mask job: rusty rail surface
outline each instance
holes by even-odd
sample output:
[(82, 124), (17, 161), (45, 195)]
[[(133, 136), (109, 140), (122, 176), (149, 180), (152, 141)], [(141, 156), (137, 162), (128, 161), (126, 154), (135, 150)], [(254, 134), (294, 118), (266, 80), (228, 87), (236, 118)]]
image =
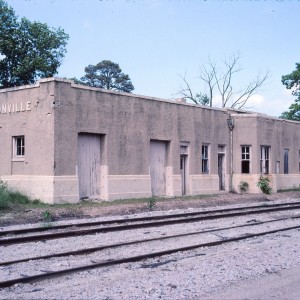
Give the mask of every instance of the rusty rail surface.
[(132, 262), (136, 262), (152, 258), (173, 254), (177, 252), (193, 250), (202, 247), (210, 247), (243, 240), (247, 239), (276, 233), (300, 228), (300, 224), (299, 226), (295, 226), (266, 231), (253, 234), (243, 234), (243, 235), (231, 238), (226, 238), (222, 240), (198, 244), (161, 251), (156, 252), (148, 253), (141, 255), (133, 256), (120, 259), (114, 259), (97, 263), (61, 270), (32, 276), (17, 278), (5, 281), (0, 282), (0, 288), (5, 288), (10, 287), (15, 284), (26, 283), (30, 283), (52, 278), (76, 272), (80, 272), (97, 268), (100, 268)]
[[(156, 227), (184, 223), (188, 223), (209, 220), (242, 216), (252, 214), (260, 214), (264, 213), (288, 210), (300, 209), (300, 205), (298, 201), (295, 203), (268, 205), (263, 207), (259, 206), (253, 210), (253, 207), (247, 208), (246, 207), (216, 211), (218, 213), (213, 213), (210, 211), (198, 212), (198, 216), (194, 217), (195, 216), (189, 217), (191, 213), (168, 216), (167, 220), (159, 221), (155, 222), (151, 219), (154, 222), (135, 223), (137, 219), (127, 219), (122, 221), (129, 223), (133, 220), (133, 224), (128, 224), (106, 227), (95, 228), (57, 232), (53, 232), (35, 235), (30, 235), (28, 236), (4, 238), (0, 239), (0, 246), (31, 242), (54, 239), (86, 235), (90, 235), (98, 233), (104, 233), (116, 231), (130, 230), (143, 228)], [(211, 213), (211, 215), (201, 216), (202, 213), (206, 214)]]

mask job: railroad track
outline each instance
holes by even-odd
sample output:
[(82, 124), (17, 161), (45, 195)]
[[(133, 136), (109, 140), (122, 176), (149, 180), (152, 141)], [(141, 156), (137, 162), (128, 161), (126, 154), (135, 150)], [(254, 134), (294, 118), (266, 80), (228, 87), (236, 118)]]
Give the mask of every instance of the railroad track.
[[(293, 210), (300, 209), (300, 202), (289, 202), (291, 203), (277, 204), (266, 204), (262, 205), (215, 210), (211, 210), (178, 214), (165, 215), (137, 218), (102, 221), (98, 222), (89, 222), (76, 224), (58, 225), (46, 227), (39, 227), (14, 230), (6, 230), (0, 231), (0, 246), (32, 242), (78, 236), (95, 234), (144, 228), (165, 226), (175, 224), (196, 222), (224, 218), (228, 218), (248, 215), (253, 214), (260, 214), (288, 210)], [(41, 234), (28, 235), (31, 233), (39, 233)]]
[[(31, 264), (39, 261), (43, 267), (50, 260), (54, 258), (67, 258), (72, 257), (72, 261), (71, 266), (65, 269), (53, 270), (47, 270), (43, 273), (35, 274), (28, 274), (6, 280), (0, 281), (0, 288), (8, 287), (18, 283), (28, 283), (60, 276), (76, 272), (80, 272), (97, 268), (101, 268), (131, 262), (135, 262), (183, 251), (193, 250), (202, 247), (210, 247), (260, 236), (296, 229), (300, 229), (300, 216), (292, 216), (290, 217), (284, 217), (266, 221), (257, 221), (250, 223), (244, 224), (190, 232), (146, 239), (139, 239), (121, 243), (116, 243), (99, 247), (87, 248), (76, 250), (35, 257), (10, 261), (4, 261), (0, 263), (0, 268), (4, 268), (8, 265), (11, 273), (13, 268), (21, 264)], [(154, 248), (158, 251), (142, 250), (138, 255), (131, 255), (124, 257), (119, 254), (129, 247), (133, 249), (145, 247), (140, 245), (147, 245), (148, 249)], [(271, 211), (269, 206), (267, 211), (263, 212), (272, 213), (279, 211), (285, 210), (286, 205), (276, 206)], [(98, 256), (102, 252), (102, 257), (94, 258), (92, 263), (83, 263), (87, 260), (91, 260), (88, 255), (95, 255), (95, 252)], [(112, 255), (109, 259), (105, 259), (107, 251), (114, 251), (118, 249), (116, 256)], [(176, 247), (169, 247), (169, 241), (175, 241)], [(199, 241), (200, 238), (202, 242), (196, 242), (188, 243), (193, 235), (193, 240)], [(295, 209), (296, 205), (288, 204), (291, 210)], [(84, 261), (81, 265), (77, 266), (80, 261)], [(220, 233), (226, 234), (220, 238)], [(253, 210), (247, 214), (254, 214)], [(228, 210), (226, 210), (226, 217), (228, 214)], [(259, 209), (257, 213), (262, 213)], [(235, 234), (238, 229), (239, 234)], [(218, 210), (217, 217), (220, 213)]]

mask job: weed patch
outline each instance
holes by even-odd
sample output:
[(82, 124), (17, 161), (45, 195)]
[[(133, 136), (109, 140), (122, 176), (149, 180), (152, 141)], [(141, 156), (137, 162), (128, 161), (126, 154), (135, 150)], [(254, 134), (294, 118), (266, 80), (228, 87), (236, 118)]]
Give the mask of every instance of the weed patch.
[(291, 192), (295, 192), (300, 191), (300, 187), (294, 187), (296, 188), (281, 189), (277, 190), (278, 193)]
[(148, 209), (151, 211), (152, 211), (156, 203), (156, 199), (152, 197), (153, 198), (148, 198), (147, 205), (148, 205)]
[(0, 210), (8, 209), (15, 205), (23, 205), (31, 203), (30, 198), (18, 191), (13, 190), (9, 188), (5, 182), (0, 179)]

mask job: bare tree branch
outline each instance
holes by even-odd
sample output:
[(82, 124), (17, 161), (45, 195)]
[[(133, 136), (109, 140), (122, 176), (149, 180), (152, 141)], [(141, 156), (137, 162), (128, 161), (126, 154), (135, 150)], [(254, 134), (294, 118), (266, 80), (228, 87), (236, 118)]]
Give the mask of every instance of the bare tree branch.
[(210, 59), (205, 63), (201, 65), (198, 78), (202, 80), (206, 86), (207, 90), (209, 91), (209, 95), (201, 94), (194, 95), (185, 75), (181, 77), (184, 83), (184, 88), (181, 87), (180, 94), (184, 96), (184, 98), (189, 99), (196, 104), (201, 104), (209, 102), (209, 106), (213, 106), (213, 103), (216, 89), (219, 93), (222, 101), (222, 107), (228, 107), (240, 109), (244, 107), (251, 96), (261, 88), (269, 77), (269, 72), (257, 75), (256, 79), (252, 81), (244, 88), (239, 90), (235, 90), (233, 81), (234, 75), (238, 73), (242, 70), (239, 65), (240, 58), (239, 54), (234, 54), (229, 58), (224, 60), (223, 63), (224, 70), (223, 72), (218, 69), (215, 62)]
[(189, 99), (195, 103), (195, 104), (199, 104), (196, 97), (195, 98), (192, 92), (191, 88), (187, 80), (186, 79), (186, 74), (185, 72), (184, 76), (179, 75), (184, 83), (185, 85), (185, 87), (180, 86), (180, 91), (177, 93), (181, 95), (186, 99)]
[(200, 69), (200, 71), (199, 78), (205, 82), (208, 86), (209, 92), (209, 106), (212, 107), (213, 93), (214, 87), (215, 87), (217, 83), (216, 78), (216, 66), (214, 62), (213, 62), (209, 59), (207, 63), (202, 65)]
[(237, 64), (240, 57), (238, 55), (234, 54), (233, 53), (232, 58), (228, 59), (230, 60), (225, 60), (224, 63), (226, 69), (225, 73), (218, 78), (216, 73), (216, 80), (218, 89), (222, 99), (222, 107), (226, 106), (233, 92), (232, 83), (232, 78), (233, 74), (234, 74), (241, 71)]
[(236, 108), (240, 109), (243, 108), (251, 96), (260, 89), (260, 88), (265, 82), (269, 77), (269, 72), (267, 72), (263, 74), (259, 74), (256, 79), (249, 83), (247, 87), (245, 89), (233, 103), (232, 102), (231, 108)]

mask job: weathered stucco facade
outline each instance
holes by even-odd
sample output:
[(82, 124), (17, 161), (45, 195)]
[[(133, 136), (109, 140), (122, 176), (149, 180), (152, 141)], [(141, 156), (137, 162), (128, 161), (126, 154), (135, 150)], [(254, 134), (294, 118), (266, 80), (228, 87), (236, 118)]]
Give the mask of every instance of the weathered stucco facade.
[(246, 112), (212, 108), (136, 95), (108, 91), (77, 85), (71, 81), (54, 78), (40, 80), (36, 85), (0, 90), (0, 173), (1, 179), (32, 197), (39, 198), (48, 203), (77, 202), (82, 198), (93, 198), (105, 200), (157, 196), (172, 196), (216, 193), (222, 190), (239, 190), (238, 186), (241, 181), (247, 181), (249, 185), (249, 192), (259, 192), (256, 183), (261, 174), (269, 177), (274, 190), (292, 187), (300, 185), (300, 123), (277, 119), (265, 115)]

